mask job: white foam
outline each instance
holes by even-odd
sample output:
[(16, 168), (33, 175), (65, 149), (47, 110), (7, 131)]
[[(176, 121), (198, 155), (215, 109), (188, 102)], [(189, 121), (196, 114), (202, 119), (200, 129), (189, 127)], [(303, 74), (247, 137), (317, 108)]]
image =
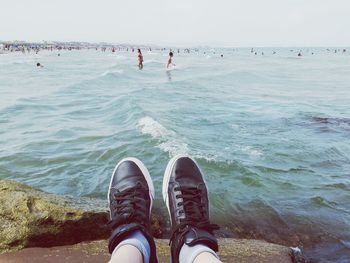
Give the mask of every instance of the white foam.
[(146, 59), (148, 60), (144, 60), (143, 64), (158, 63), (163, 63), (161, 61), (154, 59)]
[(259, 157), (263, 156), (263, 153), (257, 149), (256, 149), (251, 146), (241, 146), (243, 145), (239, 146), (240, 150), (244, 153), (248, 154), (250, 156), (255, 157)]
[(108, 70), (104, 72), (100, 75), (101, 77), (111, 74), (122, 74), (123, 72), (123, 70), (121, 69), (117, 70)]
[(163, 139), (169, 136), (173, 136), (176, 134), (172, 131), (168, 130), (162, 125), (153, 119), (153, 118), (147, 116), (139, 120), (138, 125), (139, 129), (140, 127), (143, 134), (147, 134), (152, 136), (153, 138), (158, 139)]
[(166, 71), (171, 71), (177, 69), (177, 67), (173, 64), (171, 64), (171, 66), (170, 64), (168, 68), (166, 64), (166, 67), (165, 65)]
[(147, 116), (139, 120), (137, 126), (143, 134), (150, 135), (154, 139), (159, 140), (160, 144), (156, 146), (165, 152), (169, 153), (170, 158), (179, 154), (188, 154), (188, 145), (180, 140), (175, 132), (167, 129), (161, 124), (152, 118)]
[(206, 161), (207, 162), (214, 162), (214, 163), (218, 162), (218, 156), (216, 155), (209, 155), (209, 154), (207, 155), (199, 153), (198, 154), (194, 154), (193, 158), (194, 157), (196, 159), (202, 159)]
[[(154, 139), (159, 141), (159, 143), (156, 147), (168, 153), (169, 153), (170, 158), (179, 154), (185, 154), (189, 155), (189, 149), (187, 144), (181, 140), (179, 136), (173, 131), (168, 129), (158, 122), (152, 118), (147, 116), (138, 121), (137, 127), (139, 128), (142, 134), (150, 135)], [(243, 153), (248, 155), (254, 158), (260, 158), (264, 155), (263, 152), (251, 146), (237, 144), (239, 145), (234, 145), (234, 148), (239, 150)], [(197, 151), (191, 153), (195, 159), (203, 159), (208, 162), (218, 162), (221, 158), (216, 154), (205, 154), (201, 152), (195, 152)], [(229, 160), (222, 160), (230, 164), (233, 161)]]
[(160, 144), (161, 145), (157, 146), (165, 152), (168, 152), (170, 157), (173, 157), (179, 154), (183, 154), (188, 155), (188, 145), (178, 140), (170, 140)]

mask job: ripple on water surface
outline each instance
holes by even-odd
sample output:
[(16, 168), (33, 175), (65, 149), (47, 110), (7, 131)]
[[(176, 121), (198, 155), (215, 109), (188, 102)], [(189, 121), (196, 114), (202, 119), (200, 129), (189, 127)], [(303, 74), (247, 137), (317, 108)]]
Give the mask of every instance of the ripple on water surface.
[[(0, 178), (15, 179), (50, 192), (80, 196), (90, 196), (105, 199), (110, 175), (117, 161), (126, 156), (135, 156), (141, 159), (149, 169), (157, 189), (161, 187), (163, 173), (169, 158), (177, 154), (188, 154), (196, 158), (204, 173), (209, 186), (212, 218), (222, 226), (221, 235), (263, 239), (291, 246), (303, 246), (311, 259), (345, 263), (349, 257), (350, 227), (350, 190), (349, 179), (350, 161), (349, 76), (350, 60), (343, 57), (333, 57), (319, 50), (319, 55), (295, 59), (289, 50), (280, 50), (276, 56), (250, 56), (249, 50), (239, 49), (235, 51), (223, 49), (224, 59), (211, 55), (207, 57), (199, 53), (181, 54), (175, 57), (177, 68), (165, 72), (166, 55), (156, 51), (146, 54), (144, 71), (137, 70), (135, 57), (127, 52), (114, 55), (90, 51), (74, 52), (62, 52), (60, 57), (49, 53), (37, 55), (2, 57), (0, 72)], [(46, 66), (42, 70), (32, 67), (38, 59)], [(161, 204), (161, 190), (157, 190), (156, 204)], [(24, 79), (18, 79), (18, 71)]]

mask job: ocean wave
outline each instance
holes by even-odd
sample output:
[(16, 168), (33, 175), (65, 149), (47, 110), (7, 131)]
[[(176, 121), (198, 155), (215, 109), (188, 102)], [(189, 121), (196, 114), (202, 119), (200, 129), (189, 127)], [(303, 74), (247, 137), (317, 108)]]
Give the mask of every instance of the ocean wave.
[(10, 64), (18, 65), (25, 64), (30, 64), (30, 62), (28, 61), (15, 61)]
[(325, 206), (323, 207), (328, 207), (333, 208), (336, 204), (336, 202), (332, 202), (327, 200), (324, 198), (320, 196), (315, 196), (310, 199), (310, 200), (313, 205), (320, 207)]
[(320, 125), (323, 131), (335, 131), (338, 129), (336, 128), (343, 130), (350, 131), (350, 118), (327, 117), (322, 117), (314, 116), (310, 118), (310, 120), (312, 123)]
[(1, 66), (5, 66), (18, 65), (31, 65), (35, 63), (31, 60), (30, 61), (26, 60), (18, 60), (16, 61), (4, 62), (0, 63)]
[[(140, 130), (142, 134), (150, 135), (154, 139), (159, 141), (159, 143), (156, 147), (168, 153), (170, 157), (174, 156), (178, 154), (182, 154), (191, 155), (193, 158), (224, 167), (228, 165), (230, 167), (237, 164), (234, 160), (226, 159), (222, 159), (219, 154), (211, 153), (205, 153), (194, 149), (190, 150), (187, 144), (181, 139), (177, 133), (172, 130), (168, 129), (158, 122), (152, 118), (148, 116), (142, 118), (138, 121), (137, 126)], [(257, 149), (252, 146), (244, 145), (239, 145), (234, 147), (246, 155), (248, 155), (253, 158), (260, 158), (265, 154), (258, 149)]]
[(113, 56), (118, 60), (123, 60), (128, 59), (128, 57), (118, 54), (116, 55), (118, 56)]
[(108, 70), (99, 75), (99, 77), (102, 77), (110, 75), (115, 75), (122, 74), (125, 72), (121, 69), (117, 70)]
[(224, 161), (223, 162), (219, 161), (218, 156), (213, 154), (209, 155), (208, 153), (207, 155), (200, 153), (196, 153), (198, 154), (194, 154), (195, 159), (202, 160), (203, 160), (208, 163), (220, 164), (229, 165), (231, 164), (231, 162), (230, 160)]
[(178, 154), (188, 154), (189, 150), (188, 149), (188, 145), (180, 140), (175, 132), (166, 128), (161, 124), (152, 118), (148, 116), (140, 119), (138, 122), (137, 126), (140, 130), (142, 134), (150, 135), (154, 139), (161, 142), (156, 146), (165, 152), (169, 153), (169, 156), (174, 156)]
[(239, 151), (241, 151), (246, 154), (252, 157), (261, 157), (263, 156), (263, 152), (251, 146), (245, 145), (241, 145), (237, 147), (241, 150)]
[(350, 188), (347, 184), (343, 183), (335, 183), (333, 184), (328, 184), (324, 186), (327, 188), (333, 188), (337, 189), (346, 190), (350, 189)]
[(107, 77), (113, 77), (124, 74), (124, 72), (121, 68), (117, 70), (107, 70), (104, 72), (100, 74), (93, 75), (87, 76), (76, 81), (70, 83), (66, 83), (60, 86), (57, 90), (57, 92), (61, 93), (65, 90), (67, 90), (71, 91), (76, 90), (82, 88), (86, 89), (88, 87), (92, 87), (94, 86), (90, 83), (94, 81), (98, 81), (102, 80)]
[[(208, 162), (222, 163), (226, 163), (230, 165), (236, 161), (232, 160), (224, 158), (222, 153), (207, 153), (205, 154), (201, 152), (195, 153), (197, 152), (193, 152), (193, 155), (195, 158), (202, 159)], [(264, 153), (258, 149), (254, 148), (253, 146), (245, 145), (234, 145), (232, 149), (229, 147), (224, 150), (228, 150), (230, 152), (234, 151), (234, 152), (238, 151), (241, 154), (248, 155), (249, 157), (256, 158), (262, 158), (264, 155)]]
[(116, 53), (111, 53), (107, 54), (107, 57), (112, 57), (122, 59), (128, 58), (126, 56), (122, 55), (118, 52)]
[(145, 64), (154, 64), (152, 63), (157, 64), (164, 64), (164, 62), (154, 59), (150, 59), (146, 60), (142, 63)]

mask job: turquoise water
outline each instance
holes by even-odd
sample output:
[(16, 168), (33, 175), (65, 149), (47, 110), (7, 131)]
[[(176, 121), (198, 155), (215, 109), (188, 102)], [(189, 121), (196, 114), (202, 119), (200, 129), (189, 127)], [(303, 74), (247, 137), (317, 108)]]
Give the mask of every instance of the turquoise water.
[[(179, 153), (188, 153), (197, 159), (209, 183), (212, 219), (222, 226), (222, 235), (262, 239), (292, 246), (303, 246), (308, 256), (321, 262), (346, 262), (350, 256), (350, 55), (330, 52), (323, 49), (311, 49), (300, 58), (288, 49), (275, 49), (278, 53), (272, 56), (272, 49), (261, 49), (256, 57), (247, 49), (222, 49), (214, 54), (212, 50), (175, 55), (176, 69), (165, 71), (166, 54), (159, 51), (144, 52), (145, 62), (144, 70), (138, 71), (136, 54), (124, 52), (115, 54), (92, 51), (56, 52), (44, 52), (37, 54), (16, 54), (0, 55), (0, 179), (14, 179), (53, 193), (105, 198), (111, 173), (118, 160), (127, 156), (136, 156), (146, 164), (154, 180), (157, 198), (156, 206), (161, 207), (161, 186), (164, 169), (170, 157)], [(45, 68), (37, 69), (36, 62), (42, 63)], [(262, 50), (266, 56), (259, 55)]]

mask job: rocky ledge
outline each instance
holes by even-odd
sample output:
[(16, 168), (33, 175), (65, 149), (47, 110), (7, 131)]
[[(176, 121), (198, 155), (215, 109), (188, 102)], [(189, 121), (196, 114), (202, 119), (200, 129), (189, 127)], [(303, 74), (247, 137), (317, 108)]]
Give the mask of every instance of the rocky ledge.
[[(90, 242), (96, 240), (107, 240), (109, 233), (106, 224), (108, 220), (108, 213), (105, 201), (87, 198), (75, 198), (67, 196), (60, 196), (47, 193), (17, 182), (8, 180), (0, 180), (0, 255), (0, 260), (2, 256), (9, 260), (16, 254), (10, 253), (25, 248), (30, 248), (17, 253), (19, 257), (29, 251), (36, 251), (36, 254), (42, 257), (41, 253), (49, 253), (44, 248), (63, 246), (61, 250), (69, 253), (69, 247), (73, 251), (84, 251), (88, 254), (96, 254), (94, 249), (101, 248), (100, 258), (106, 257), (106, 241), (100, 241)], [(254, 240), (220, 239), (221, 256), (229, 262), (233, 261), (238, 262), (291, 262), (295, 260), (292, 249), (286, 247), (261, 241)], [(152, 214), (152, 231), (155, 237), (161, 237), (163, 229), (162, 218)], [(168, 257), (168, 250), (167, 241), (157, 240), (159, 253), (164, 257)]]

